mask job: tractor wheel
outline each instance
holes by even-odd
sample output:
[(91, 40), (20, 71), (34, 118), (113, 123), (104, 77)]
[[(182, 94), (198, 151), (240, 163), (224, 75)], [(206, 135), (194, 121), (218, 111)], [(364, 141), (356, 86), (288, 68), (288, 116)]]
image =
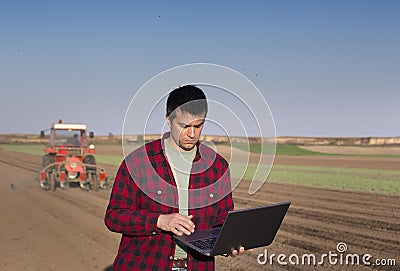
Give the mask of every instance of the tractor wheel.
[(50, 190), (50, 186), (48, 181), (50, 180), (46, 177), (47, 181), (48, 182), (41, 182), (40, 180), (40, 188), (47, 191), (48, 190)]
[(50, 173), (49, 176), (49, 190), (54, 191), (56, 190), (57, 183), (56, 182), (55, 175), (52, 173)]
[(90, 180), (89, 179), (90, 183), (90, 189), (96, 191), (96, 193), (99, 189), (100, 183), (99, 184), (99, 179), (96, 173), (91, 173)]
[(65, 180), (64, 182), (60, 182), (60, 187), (64, 190), (68, 190), (70, 186), (70, 184), (69, 180)]
[[(55, 156), (50, 154), (47, 154), (43, 156), (42, 161), (42, 165), (43, 169), (48, 166), (48, 165), (56, 163), (55, 162)], [(49, 171), (53, 168), (51, 167), (46, 170)]]
[[(92, 155), (86, 155), (83, 160), (83, 163), (86, 164), (92, 165), (96, 165), (96, 160), (94, 156)], [(96, 167), (94, 167), (86, 166), (86, 170), (89, 171), (96, 171)]]

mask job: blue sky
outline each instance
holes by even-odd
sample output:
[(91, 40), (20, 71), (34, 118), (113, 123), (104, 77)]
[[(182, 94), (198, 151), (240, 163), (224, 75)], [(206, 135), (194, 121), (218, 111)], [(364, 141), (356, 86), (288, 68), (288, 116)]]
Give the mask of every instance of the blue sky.
[[(151, 78), (164, 70), (180, 65), (200, 62), (213, 63), (234, 69), (248, 78), (258, 87), (268, 103), (274, 117), (277, 136), (400, 136), (400, 1), (215, 1), (0, 1), (0, 133), (37, 133), (62, 117), (65, 122), (84, 122), (97, 134), (121, 134), (124, 117), (130, 101), (141, 86)], [(164, 125), (162, 115), (159, 126)]]

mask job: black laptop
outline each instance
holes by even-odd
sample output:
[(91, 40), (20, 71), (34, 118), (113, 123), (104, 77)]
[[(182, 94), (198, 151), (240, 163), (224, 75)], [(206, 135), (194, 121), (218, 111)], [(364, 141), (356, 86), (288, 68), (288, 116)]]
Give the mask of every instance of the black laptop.
[(255, 248), (270, 245), (273, 241), (278, 230), (285, 216), (291, 202), (283, 202), (281, 203), (238, 210), (230, 211), (227, 216), (222, 227), (215, 228), (207, 230), (202, 230), (196, 231), (190, 235), (174, 236), (178, 241), (188, 246), (205, 255), (210, 256), (229, 254), (233, 248), (237, 248), (242, 245), (245, 249)]

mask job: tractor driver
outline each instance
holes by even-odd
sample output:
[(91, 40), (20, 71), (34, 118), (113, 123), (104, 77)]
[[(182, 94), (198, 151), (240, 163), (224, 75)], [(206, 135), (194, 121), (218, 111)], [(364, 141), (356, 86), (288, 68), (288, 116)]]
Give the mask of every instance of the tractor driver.
[(67, 144), (68, 146), (72, 145), (70, 146), (75, 146), (80, 147), (81, 145), (81, 143), (78, 137), (78, 134), (75, 133), (72, 138), (68, 138), (67, 140)]

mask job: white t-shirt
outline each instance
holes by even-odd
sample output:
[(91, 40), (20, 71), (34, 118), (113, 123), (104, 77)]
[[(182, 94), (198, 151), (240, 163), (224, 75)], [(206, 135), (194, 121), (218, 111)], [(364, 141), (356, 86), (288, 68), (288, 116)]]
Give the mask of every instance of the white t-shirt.
[[(197, 145), (190, 151), (180, 151), (170, 145), (168, 137), (164, 141), (164, 147), (166, 156), (171, 169), (174, 176), (174, 179), (178, 189), (179, 209), (179, 213), (186, 216), (188, 215), (188, 191), (189, 179), (193, 161), (195, 157), (197, 149)], [(177, 243), (175, 254), (174, 258), (187, 258), (186, 246), (181, 245)]]

